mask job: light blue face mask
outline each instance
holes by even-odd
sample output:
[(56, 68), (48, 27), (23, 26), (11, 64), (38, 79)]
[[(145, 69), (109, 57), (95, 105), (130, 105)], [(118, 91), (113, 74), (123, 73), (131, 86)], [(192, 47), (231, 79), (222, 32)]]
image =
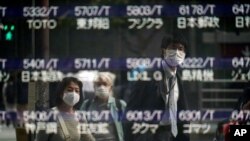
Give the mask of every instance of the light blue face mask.
[(173, 66), (171, 67), (175, 67), (179, 65), (183, 62), (185, 57), (185, 53), (183, 51), (168, 49), (164, 52), (164, 59), (168, 65)]

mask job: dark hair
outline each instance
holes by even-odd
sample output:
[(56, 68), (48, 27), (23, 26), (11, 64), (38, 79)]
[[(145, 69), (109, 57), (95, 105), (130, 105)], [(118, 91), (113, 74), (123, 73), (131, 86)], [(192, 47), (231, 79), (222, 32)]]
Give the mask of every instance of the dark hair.
[(178, 43), (182, 44), (185, 48), (185, 53), (187, 49), (187, 41), (185, 37), (179, 32), (174, 32), (171, 34), (167, 34), (163, 37), (162, 41), (161, 48), (165, 48), (164, 49), (168, 47), (169, 44), (174, 43)]
[(76, 78), (74, 77), (65, 77), (58, 85), (56, 93), (56, 106), (58, 106), (63, 103), (62, 96), (64, 91), (68, 85), (72, 82), (76, 83), (79, 86), (80, 90), (80, 99), (78, 103), (73, 107), (76, 109), (78, 109), (80, 107), (83, 100), (82, 84), (82, 82)]

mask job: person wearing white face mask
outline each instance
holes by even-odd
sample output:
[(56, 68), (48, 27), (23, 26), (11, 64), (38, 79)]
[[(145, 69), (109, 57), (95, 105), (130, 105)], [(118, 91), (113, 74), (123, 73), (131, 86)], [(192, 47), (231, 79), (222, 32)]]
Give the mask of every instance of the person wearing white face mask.
[(113, 83), (115, 78), (114, 74), (113, 74), (109, 72), (99, 72), (95, 81), (94, 82), (94, 89), (95, 97), (92, 99), (85, 100), (82, 105), (80, 109), (83, 110), (91, 112), (92, 111), (96, 111), (100, 114), (105, 112), (106, 117), (104, 115), (103, 119), (99, 119), (94, 121), (92, 117), (87, 118), (88, 122), (97, 125), (101, 123), (106, 123), (105, 133), (98, 132), (92, 131), (94, 137), (95, 137), (96, 141), (124, 141), (124, 135), (122, 126), (122, 122), (120, 119), (121, 115), (125, 110), (126, 105), (125, 101), (117, 99), (113, 97), (113, 89), (112, 91)]
[[(57, 118), (51, 120), (56, 120), (57, 126), (57, 132), (52, 134), (46, 134), (46, 130), (42, 130), (37, 134), (36, 141), (95, 141), (92, 135), (90, 134), (80, 134), (78, 128), (79, 122), (76, 116), (75, 108), (76, 110), (77, 106), (79, 106), (80, 102), (82, 99), (82, 82), (77, 79), (78, 78), (72, 77), (65, 77), (59, 84), (57, 89), (56, 96), (56, 107), (55, 107), (51, 109), (57, 113)], [(87, 121), (82, 121), (85, 122)]]
[(185, 59), (185, 55), (186, 55), (183, 48), (184, 48), (183, 45), (176, 43), (177, 44), (172, 44), (169, 46), (170, 47), (162, 50), (164, 55), (164, 58), (163, 58), (170, 67), (176, 67), (180, 65), (184, 60)]
[(175, 33), (164, 36), (162, 40), (161, 48), (161, 55), (162, 59), (161, 64), (162, 80), (158, 81), (138, 81), (135, 85), (129, 99), (126, 111), (133, 110), (138, 110), (142, 111), (151, 110), (149, 111), (160, 110), (161, 112), (161, 117), (153, 121), (145, 121), (150, 123), (152, 122), (155, 124), (156, 122), (159, 126), (155, 132), (155, 134), (149, 131), (143, 134), (135, 134), (131, 133), (131, 127), (134, 123), (128, 123), (125, 128), (125, 140), (148, 141), (189, 141), (189, 136), (183, 133), (183, 123), (178, 118), (178, 111), (184, 110), (187, 108), (186, 104), (186, 100), (180, 77), (177, 73), (178, 66), (184, 61), (186, 55), (187, 47), (187, 41), (182, 34), (175, 32)]

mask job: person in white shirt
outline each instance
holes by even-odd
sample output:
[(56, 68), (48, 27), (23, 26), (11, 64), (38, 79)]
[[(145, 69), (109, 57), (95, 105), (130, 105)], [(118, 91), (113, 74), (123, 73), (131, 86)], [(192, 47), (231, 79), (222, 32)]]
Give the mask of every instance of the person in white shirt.
[(38, 133), (36, 137), (36, 141), (95, 141), (95, 140), (92, 135), (93, 134), (88, 133), (80, 134), (78, 126), (80, 123), (79, 119), (76, 116), (76, 110), (75, 106), (79, 103), (81, 103), (82, 97), (82, 82), (77, 79), (78, 78), (72, 77), (65, 77), (59, 84), (56, 93), (56, 106), (51, 109), (58, 113), (56, 119), (51, 119), (53, 120), (57, 123), (57, 132), (55, 133), (46, 133), (46, 130), (42, 130)]
[(161, 119), (155, 119), (149, 122), (147, 121), (141, 121), (151, 124), (158, 124), (159, 126), (155, 132), (149, 131), (143, 134), (132, 134), (130, 130), (133, 124), (127, 124), (125, 130), (125, 136), (126, 140), (143, 141), (189, 141), (189, 137), (182, 132), (183, 124), (178, 118), (178, 111), (187, 109), (186, 100), (180, 77), (177, 73), (178, 66), (184, 61), (186, 55), (187, 47), (187, 42), (182, 34), (175, 32), (175, 33), (167, 35), (163, 37), (161, 47), (162, 65), (161, 69), (162, 75), (162, 80), (158, 81), (138, 81), (134, 88), (127, 106), (127, 110), (138, 110), (143, 111), (147, 110), (151, 111), (160, 110), (161, 112)]

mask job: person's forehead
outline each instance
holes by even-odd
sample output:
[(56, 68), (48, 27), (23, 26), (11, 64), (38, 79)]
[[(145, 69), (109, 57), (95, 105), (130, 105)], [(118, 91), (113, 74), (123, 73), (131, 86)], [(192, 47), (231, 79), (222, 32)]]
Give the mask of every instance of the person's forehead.
[(100, 77), (96, 80), (98, 81), (94, 81), (96, 82), (94, 83), (98, 85), (99, 84), (111, 85), (110, 86), (112, 85), (109, 79), (105, 77)]
[(185, 48), (185, 46), (181, 43), (170, 43), (167, 47), (167, 48), (172, 47), (178, 47)]

